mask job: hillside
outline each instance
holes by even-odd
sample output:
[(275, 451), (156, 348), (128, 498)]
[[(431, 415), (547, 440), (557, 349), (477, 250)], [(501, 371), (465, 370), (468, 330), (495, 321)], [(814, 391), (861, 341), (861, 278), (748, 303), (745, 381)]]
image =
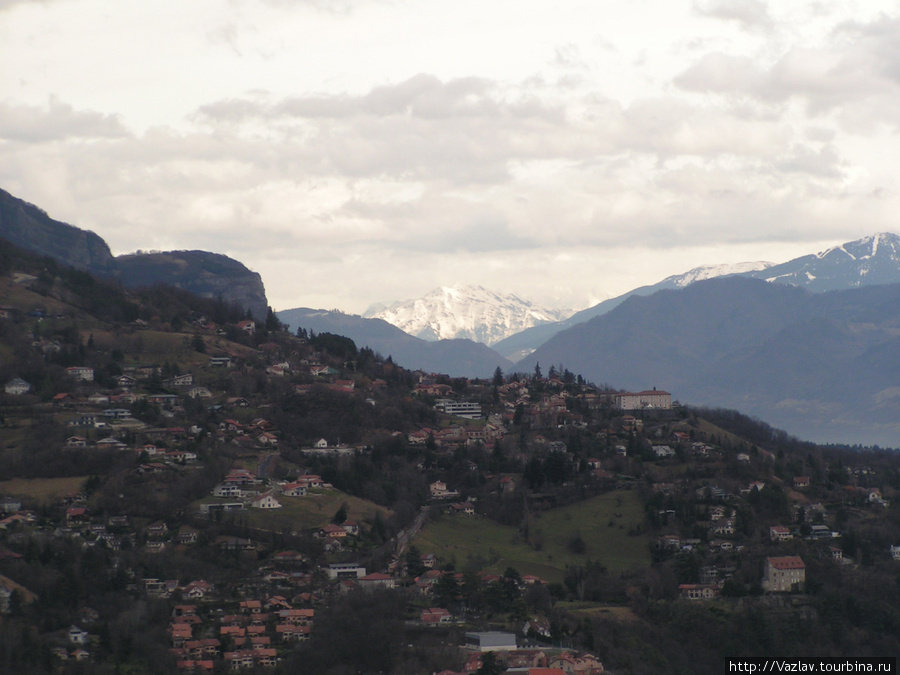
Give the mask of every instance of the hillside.
[(679, 291), (663, 291), (646, 298), (632, 298), (613, 311), (557, 335), (517, 366), (525, 371), (537, 364), (562, 364), (596, 381), (613, 382), (637, 391), (655, 386), (674, 391), (682, 402), (739, 409), (804, 438), (822, 442), (873, 443), (894, 447), (900, 443), (900, 402), (894, 394), (900, 367), (896, 352), (900, 320), (900, 285), (875, 286), (851, 290), (814, 294), (796, 287), (736, 277), (699, 282)]
[(243, 264), (224, 255), (200, 251), (177, 251), (157, 253), (137, 253), (113, 258), (106, 242), (96, 234), (53, 219), (39, 208), (0, 190), (0, 237), (27, 251), (52, 258), (63, 265), (89, 272), (100, 277), (117, 279), (130, 288), (149, 287), (158, 284), (167, 284), (209, 298), (222, 298), (225, 302), (237, 304), (261, 321), (267, 316), (268, 304), (260, 275), (247, 269)]
[[(184, 672), (252, 670), (280, 674), (460, 672), (469, 657), (459, 646), (464, 632), (494, 630), (529, 636), (539, 650), (507, 652), (504, 663), (579, 663), (583, 672), (655, 673), (676, 663), (680, 672), (723, 673), (728, 659), (777, 652), (782, 656), (894, 654), (900, 649), (900, 589), (893, 583), (900, 483), (896, 452), (805, 443), (735, 411), (674, 406), (660, 391), (648, 409), (618, 391), (600, 390), (566, 367), (473, 379), (409, 370), (334, 332), (287, 331), (277, 320), (247, 321), (242, 308), (167, 286), (131, 290), (10, 246), (0, 249), (0, 383), (0, 615), (0, 672), (21, 675)], [(666, 293), (682, 322), (670, 330), (673, 345), (686, 335), (710, 353), (753, 352), (753, 329), (776, 341), (790, 321), (816, 319), (808, 298), (828, 304), (832, 317), (877, 340), (897, 328), (872, 323), (872, 313), (898, 304), (889, 287), (856, 291), (879, 296), (881, 305), (856, 295), (820, 294), (747, 280), (721, 280)], [(748, 319), (717, 337), (684, 293)], [(789, 585), (773, 586), (771, 567), (785, 560), (804, 575)], [(656, 306), (642, 327), (671, 320)], [(609, 317), (657, 299), (631, 299)], [(772, 288), (779, 293), (781, 311), (770, 313)]]
[(201, 297), (210, 298), (222, 298), (249, 310), (255, 318), (262, 320), (266, 317), (268, 306), (264, 288), (260, 275), (247, 269), (243, 264), (224, 255), (201, 251), (172, 251), (168, 252), (131, 254), (116, 257), (115, 262), (123, 284), (132, 288), (146, 287), (162, 283), (186, 290)]
[(304, 308), (278, 311), (276, 316), (293, 331), (299, 328), (320, 332), (328, 332), (346, 336), (354, 340), (358, 345), (368, 347), (408, 369), (420, 369), (430, 372), (446, 373), (452, 376), (490, 377), (498, 366), (505, 371), (514, 365), (483, 344), (464, 339), (429, 341), (411, 336), (382, 319), (369, 319), (337, 312)]
[(52, 257), (66, 265), (106, 276), (115, 274), (116, 266), (108, 246), (98, 235), (50, 218), (44, 211), (34, 205), (14, 197), (6, 191), (0, 190), (0, 237), (24, 249)]

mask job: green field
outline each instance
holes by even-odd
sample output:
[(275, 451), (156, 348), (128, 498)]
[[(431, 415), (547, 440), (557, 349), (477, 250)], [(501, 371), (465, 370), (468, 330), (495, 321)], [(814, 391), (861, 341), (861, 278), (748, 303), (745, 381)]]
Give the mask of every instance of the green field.
[[(288, 497), (278, 494), (274, 495), (282, 505), (281, 509), (266, 510), (250, 508), (239, 513), (241, 521), (252, 527), (279, 532), (286, 530), (299, 531), (321, 527), (331, 522), (333, 517), (343, 504), (347, 504), (348, 520), (355, 520), (361, 524), (373, 519), (376, 512), (380, 512), (384, 520), (391, 516), (391, 511), (372, 502), (354, 497), (335, 489), (313, 489), (305, 497)], [(213, 497), (206, 497), (195, 504), (231, 501)]]
[[(470, 563), (478, 567), (502, 573), (507, 567), (512, 566), (524, 575), (532, 574), (551, 582), (562, 580), (567, 566), (584, 564), (587, 560), (600, 561), (612, 574), (647, 566), (650, 562), (647, 533), (636, 533), (643, 520), (643, 506), (634, 491), (617, 491), (568, 506), (543, 512), (532, 517), (529, 523), (529, 543), (515, 527), (501, 525), (485, 517), (444, 515), (426, 525), (413, 542), (423, 552), (433, 553), (442, 561), (454, 560), (457, 568), (462, 569)], [(584, 554), (574, 553), (568, 545), (578, 534), (585, 543)]]
[(52, 504), (71, 494), (79, 492), (87, 479), (86, 476), (80, 477), (46, 478), (27, 479), (23, 478), (13, 479), (0, 482), (0, 495), (34, 499), (43, 504)]

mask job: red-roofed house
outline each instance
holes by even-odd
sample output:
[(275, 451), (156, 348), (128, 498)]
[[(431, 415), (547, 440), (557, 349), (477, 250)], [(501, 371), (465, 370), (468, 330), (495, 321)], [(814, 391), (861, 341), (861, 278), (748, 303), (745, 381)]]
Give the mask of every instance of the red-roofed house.
[(770, 592), (788, 592), (802, 586), (805, 581), (805, 564), (799, 556), (787, 556), (783, 557), (767, 557), (762, 584), (763, 589)]

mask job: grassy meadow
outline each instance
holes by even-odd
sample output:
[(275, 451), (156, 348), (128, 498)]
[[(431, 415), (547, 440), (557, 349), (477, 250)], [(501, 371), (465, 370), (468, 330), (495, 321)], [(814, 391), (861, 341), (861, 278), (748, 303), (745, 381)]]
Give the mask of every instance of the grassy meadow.
[[(515, 527), (502, 525), (482, 516), (459, 516), (443, 515), (427, 524), (415, 539), (414, 544), (420, 551), (433, 553), (442, 561), (454, 560), (457, 568), (462, 570), (467, 564), (501, 573), (510, 565), (524, 575), (536, 575), (550, 582), (562, 580), (567, 566), (584, 564), (587, 560), (600, 561), (611, 573), (622, 572), (646, 566), (650, 563), (647, 535), (640, 528), (644, 514), (641, 502), (634, 491), (616, 491), (575, 504), (534, 514), (529, 521), (529, 541)], [(579, 535), (584, 544), (584, 553), (574, 552), (571, 544)]]
[(60, 500), (65, 496), (79, 492), (87, 479), (86, 475), (81, 477), (45, 478), (26, 479), (20, 478), (0, 482), (0, 495), (21, 498), (32, 498), (42, 504), (51, 504)]
[[(376, 512), (380, 512), (383, 518), (387, 519), (393, 512), (372, 502), (348, 495), (336, 489), (312, 489), (305, 497), (288, 497), (278, 494), (274, 496), (282, 504), (282, 508), (273, 510), (249, 509), (240, 513), (240, 520), (249, 526), (278, 532), (285, 530), (297, 531), (321, 527), (331, 522), (333, 517), (343, 504), (347, 505), (348, 520), (356, 520), (361, 524), (374, 518)], [(196, 503), (212, 503), (230, 501), (213, 497), (207, 497)]]

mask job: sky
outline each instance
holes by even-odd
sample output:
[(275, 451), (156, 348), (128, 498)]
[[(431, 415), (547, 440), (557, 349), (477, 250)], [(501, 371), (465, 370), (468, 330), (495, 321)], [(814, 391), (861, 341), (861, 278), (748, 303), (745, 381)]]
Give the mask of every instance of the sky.
[(875, 0), (631, 0), (189, 0), (0, 0), (0, 188), (41, 207), (52, 217), (100, 234), (116, 255), (141, 250), (201, 249), (229, 255), (261, 274), (273, 308), (314, 307), (360, 313), (371, 305), (419, 297), (442, 285), (477, 284), (549, 307), (578, 309), (700, 265), (762, 260), (776, 263), (878, 232), (900, 232), (900, 3)]

